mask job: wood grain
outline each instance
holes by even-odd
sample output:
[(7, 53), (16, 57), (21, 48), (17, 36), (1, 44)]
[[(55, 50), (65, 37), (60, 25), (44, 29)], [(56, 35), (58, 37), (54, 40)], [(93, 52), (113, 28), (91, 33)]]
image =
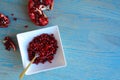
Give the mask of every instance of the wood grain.
[[(46, 12), (46, 13), (50, 19), (50, 22), (46, 27), (57, 25), (59, 26), (63, 45), (67, 62), (67, 67), (50, 71), (40, 73), (29, 76), (25, 76), (24, 80), (120, 80), (120, 0), (55, 0), (55, 5), (54, 10), (50, 12)], [(17, 44), (16, 35), (18, 33), (38, 29), (43, 27), (36, 27), (29, 19), (27, 12), (27, 4), (28, 0), (0, 0), (0, 12), (5, 14), (8, 15), (11, 21), (10, 27), (5, 29), (1, 28), (0, 29), (0, 38), (1, 40), (6, 36), (8, 35), (12, 37), (16, 44)], [(0, 80), (18, 80), (19, 75), (20, 73), (23, 69), (19, 50), (19, 47), (17, 52), (10, 51), (10, 52), (6, 51), (2, 43), (0, 43)], [(15, 17), (19, 20), (15, 21), (13, 20), (13, 17)], [(25, 24), (26, 25), (30, 26), (28, 28), (24, 28)], [(11, 16), (11, 13), (14, 13), (14, 16)]]

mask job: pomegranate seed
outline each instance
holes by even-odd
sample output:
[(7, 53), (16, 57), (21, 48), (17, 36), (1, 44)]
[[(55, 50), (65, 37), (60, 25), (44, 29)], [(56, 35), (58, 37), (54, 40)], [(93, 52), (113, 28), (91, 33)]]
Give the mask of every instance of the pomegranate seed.
[(12, 16), (14, 16), (13, 12), (11, 15)]
[(18, 18), (13, 18), (14, 21), (18, 20), (16, 19)]
[(26, 28), (28, 28), (28, 25), (23, 26)]

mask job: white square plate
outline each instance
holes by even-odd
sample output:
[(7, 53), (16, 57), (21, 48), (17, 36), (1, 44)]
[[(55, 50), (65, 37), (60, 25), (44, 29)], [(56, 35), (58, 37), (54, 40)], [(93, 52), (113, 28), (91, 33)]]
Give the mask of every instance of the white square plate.
[(23, 67), (25, 68), (30, 62), (28, 59), (28, 55), (27, 50), (29, 42), (32, 41), (32, 40), (34, 37), (44, 33), (50, 34), (54, 34), (54, 35), (56, 39), (58, 44), (58, 48), (53, 60), (52, 59), (52, 63), (46, 62), (44, 64), (40, 63), (36, 65), (37, 64), (32, 64), (29, 68), (25, 74), (28, 75), (34, 74), (40, 72), (49, 70), (62, 67), (66, 66), (66, 62), (63, 49), (62, 45), (59, 31), (58, 26), (53, 26), (51, 27), (50, 27), (42, 29), (35, 30), (22, 33), (18, 34), (17, 33), (17, 38), (19, 46), (22, 59)]

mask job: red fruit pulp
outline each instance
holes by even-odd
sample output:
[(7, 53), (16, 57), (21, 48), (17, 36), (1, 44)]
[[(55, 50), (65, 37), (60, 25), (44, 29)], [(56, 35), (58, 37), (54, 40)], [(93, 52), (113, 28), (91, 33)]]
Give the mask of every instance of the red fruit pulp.
[(5, 28), (8, 27), (8, 26), (10, 22), (9, 18), (8, 17), (8, 16), (3, 15), (5, 14), (0, 13), (0, 26), (1, 28)]
[(48, 24), (48, 22), (49, 22), (47, 17), (46, 17), (41, 9), (41, 8), (45, 6), (38, 0), (29, 0), (28, 6), (28, 10), (29, 16), (33, 23), (39, 26), (44, 26)]
[(45, 5), (50, 7), (50, 9), (52, 9), (54, 1), (52, 0), (42, 0), (42, 3)]
[(57, 41), (54, 36), (53, 34), (49, 34), (43, 33), (45, 34), (40, 34), (42, 35), (37, 36), (29, 43), (28, 48), (28, 52), (29, 60), (31, 61), (35, 55), (36, 54), (38, 54), (40, 56), (36, 58), (34, 62), (36, 64), (41, 63), (45, 63), (47, 61), (51, 63), (54, 58), (54, 56), (56, 53), (58, 47), (57, 42)]

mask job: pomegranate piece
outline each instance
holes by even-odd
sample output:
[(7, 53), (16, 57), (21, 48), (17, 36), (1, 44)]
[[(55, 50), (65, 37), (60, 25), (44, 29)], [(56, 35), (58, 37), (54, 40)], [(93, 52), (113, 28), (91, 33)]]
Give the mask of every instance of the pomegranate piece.
[(39, 26), (43, 26), (47, 25), (49, 21), (48, 20), (48, 19), (42, 11), (35, 11), (37, 12), (33, 12), (29, 14), (30, 18), (34, 24), (38, 25)]
[(8, 27), (8, 26), (10, 22), (9, 18), (8, 17), (8, 16), (3, 15), (5, 14), (0, 13), (0, 26), (1, 28), (5, 28)]
[[(29, 16), (32, 22), (37, 25), (40, 26), (44, 26), (48, 24), (49, 23), (48, 18), (44, 13), (43, 10), (46, 10), (54, 8), (53, 7), (53, 0), (45, 0), (47, 1), (43, 0), (29, 0), (28, 6), (28, 10)], [(49, 7), (49, 8), (48, 9), (48, 7)]]
[(52, 0), (42, 0), (42, 2), (45, 6), (49, 6), (49, 9), (52, 10), (54, 5), (54, 1)]
[(3, 42), (6, 50), (10, 51), (10, 50), (12, 47), (14, 51), (16, 51), (16, 47), (15, 44), (9, 36), (7, 36), (5, 37)]

